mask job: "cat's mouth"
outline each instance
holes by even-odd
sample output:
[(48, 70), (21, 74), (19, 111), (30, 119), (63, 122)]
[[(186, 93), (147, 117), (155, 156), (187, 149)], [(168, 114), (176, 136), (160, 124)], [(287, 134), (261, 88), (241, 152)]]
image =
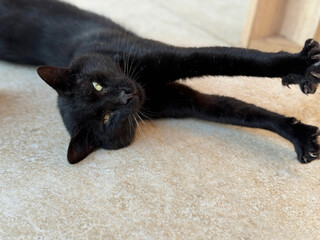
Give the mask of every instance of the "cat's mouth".
[(105, 115), (103, 120), (104, 124), (105, 126), (108, 122), (110, 118), (110, 114), (108, 113), (106, 114)]
[(119, 110), (117, 110), (112, 112), (110, 111), (106, 111), (102, 117), (102, 118), (101, 122), (102, 121), (104, 126), (107, 126), (112, 124), (113, 126), (114, 119), (121, 114)]
[(118, 125), (123, 121), (133, 115), (138, 111), (139, 107), (141, 104), (141, 100), (139, 96), (140, 95), (134, 94), (129, 100), (126, 104), (119, 108), (114, 110), (107, 110), (103, 113), (101, 122), (102, 121), (104, 126), (110, 129), (112, 129)]

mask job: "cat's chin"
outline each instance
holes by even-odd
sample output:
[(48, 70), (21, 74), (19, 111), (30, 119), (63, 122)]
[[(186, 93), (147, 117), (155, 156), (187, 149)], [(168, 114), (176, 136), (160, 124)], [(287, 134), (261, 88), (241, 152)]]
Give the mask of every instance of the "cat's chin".
[(136, 112), (131, 112), (128, 116), (125, 112), (117, 110), (117, 111), (111, 113), (109, 121), (105, 126), (105, 130), (103, 134), (104, 135), (100, 135), (100, 143), (98, 147), (109, 150), (115, 150), (120, 149), (126, 147), (132, 143), (135, 134), (135, 130), (137, 126)]
[(141, 95), (139, 94), (135, 94), (130, 100), (127, 104), (118, 109), (111, 111), (107, 110), (105, 115), (108, 115), (108, 120), (104, 125), (108, 132), (109, 131), (113, 131), (115, 130), (125, 122), (127, 121), (129, 122), (133, 122), (135, 121), (135, 117), (138, 113), (143, 103), (143, 99), (141, 99)]

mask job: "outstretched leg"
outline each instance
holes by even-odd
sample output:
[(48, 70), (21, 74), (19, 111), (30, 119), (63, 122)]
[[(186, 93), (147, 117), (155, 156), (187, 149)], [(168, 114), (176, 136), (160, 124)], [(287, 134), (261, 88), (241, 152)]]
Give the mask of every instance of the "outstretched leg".
[(317, 127), (304, 124), (294, 118), (290, 118), (244, 102), (233, 98), (213, 95), (209, 95), (198, 92), (184, 85), (176, 83), (172, 83), (154, 88), (147, 89), (147, 100), (144, 107), (153, 112), (152, 118), (164, 118), (168, 117), (177, 118), (184, 118), (189, 117), (198, 118), (215, 122), (224, 123), (268, 130), (275, 132), (293, 143), (297, 154), (298, 160), (303, 163), (310, 162), (318, 157), (320, 153), (320, 147), (316, 139), (320, 134)]
[(253, 50), (241, 48), (215, 47), (191, 48), (185, 48), (175, 47), (156, 42), (145, 40), (133, 41), (131, 48), (128, 48), (126, 53), (131, 65), (134, 65), (139, 77), (138, 80), (144, 84), (166, 83), (174, 81), (178, 79), (196, 77), (206, 75), (224, 75), (231, 76), (242, 75), (264, 77), (279, 77), (283, 78), (283, 85), (295, 84), (299, 84), (303, 93), (314, 93), (320, 81), (320, 50), (319, 43), (314, 40), (309, 39), (300, 53), (293, 54), (285, 52), (269, 53)]

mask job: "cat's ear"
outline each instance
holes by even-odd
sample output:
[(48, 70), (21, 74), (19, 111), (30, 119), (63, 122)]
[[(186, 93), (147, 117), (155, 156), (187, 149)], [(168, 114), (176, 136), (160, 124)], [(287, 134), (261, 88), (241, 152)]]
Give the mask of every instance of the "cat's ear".
[(37, 71), (40, 77), (50, 86), (55, 89), (58, 93), (62, 93), (66, 94), (71, 92), (72, 90), (72, 85), (73, 81), (72, 80), (73, 76), (71, 70), (66, 68), (62, 68), (50, 66), (42, 66), (37, 69)]
[(95, 137), (93, 136), (93, 132), (91, 131), (87, 131), (88, 129), (87, 128), (83, 128), (71, 138), (71, 140), (69, 144), (68, 153), (68, 159), (69, 163), (73, 164), (77, 163), (82, 160), (86, 157), (96, 149), (98, 145), (94, 142)]

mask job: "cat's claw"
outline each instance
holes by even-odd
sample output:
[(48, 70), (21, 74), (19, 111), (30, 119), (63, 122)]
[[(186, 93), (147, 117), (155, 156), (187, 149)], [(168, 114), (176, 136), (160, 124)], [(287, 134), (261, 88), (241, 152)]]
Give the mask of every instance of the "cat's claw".
[[(314, 137), (320, 136), (320, 130), (319, 128), (316, 132), (317, 133), (315, 133), (311, 136)], [(316, 141), (316, 140), (315, 139), (315, 141)]]
[(299, 54), (300, 57), (305, 60), (308, 66), (303, 74), (290, 74), (282, 78), (282, 83), (284, 86), (288, 86), (292, 84), (296, 84), (300, 86), (301, 91), (306, 95), (315, 93), (320, 82), (320, 46), (318, 42), (312, 39), (310, 39), (305, 42), (305, 46)]
[[(314, 39), (310, 39), (308, 43), (309, 48), (310, 47), (313, 47), (315, 45), (316, 41)], [(308, 41), (308, 40), (307, 39), (307, 41)]]
[(313, 39), (309, 39), (305, 41), (305, 43), (304, 47), (301, 52), (303, 54), (307, 53), (311, 50), (315, 48), (319, 48), (320, 44), (315, 40)]
[(317, 158), (318, 156), (319, 155), (311, 152), (309, 152), (309, 155), (314, 158)]
[(289, 88), (290, 89), (291, 89), (289, 83), (285, 82), (282, 82), (282, 85)]
[(319, 158), (320, 154), (320, 140), (319, 142), (320, 131), (317, 127), (306, 125), (300, 122), (299, 122), (295, 124), (293, 122), (293, 129), (295, 130), (297, 139), (296, 143), (294, 144), (298, 159), (301, 163), (308, 163), (314, 160)]
[[(320, 73), (318, 73), (311, 71), (310, 74), (311, 75), (316, 78), (320, 79)], [(320, 55), (319, 54), (319, 56), (320, 56)]]
[(312, 56), (311, 59), (316, 60), (320, 60), (320, 54), (319, 54)]

